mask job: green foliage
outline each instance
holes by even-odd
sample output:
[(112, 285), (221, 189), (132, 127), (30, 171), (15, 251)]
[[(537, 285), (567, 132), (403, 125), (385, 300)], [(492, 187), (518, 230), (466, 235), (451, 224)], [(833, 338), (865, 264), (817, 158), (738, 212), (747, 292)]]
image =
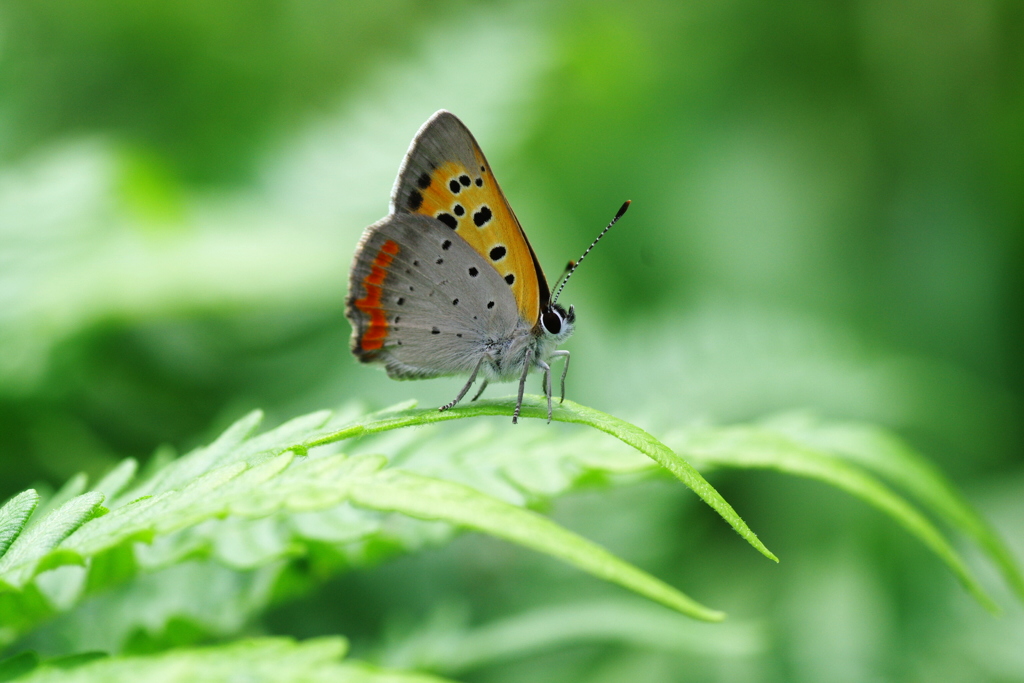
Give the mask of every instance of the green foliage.
[(442, 609), (411, 631), (402, 631), (385, 640), (373, 654), (376, 662), (391, 668), (434, 671), (455, 676), (482, 666), (517, 660), (568, 645), (583, 643), (634, 647), (674, 654), (723, 657), (742, 659), (763, 653), (768, 645), (765, 624), (730, 620), (723, 623), (709, 624), (684, 619), (655, 604), (623, 599), (603, 599), (552, 605), (527, 611), (480, 625), (470, 625), (463, 610)]
[[(91, 492), (71, 499), (56, 509), (42, 516), (39, 522), (21, 527), (20, 533), (0, 559), (0, 574), (3, 578), (0, 588), (21, 588), (38, 573), (54, 567), (82, 560), (82, 556), (58, 547), (71, 533), (79, 529), (83, 523), (98, 513), (104, 495), (96, 492)], [(25, 493), (32, 496), (33, 490)], [(18, 503), (17, 498), (10, 503)]]
[[(612, 435), (646, 455), (670, 472), (697, 494), (714, 509), (745, 539), (766, 556), (776, 561), (776, 557), (764, 546), (731, 507), (689, 463), (641, 429), (627, 422), (570, 401), (562, 401), (555, 419), (566, 422), (585, 424)], [(403, 427), (474, 416), (507, 414), (507, 401), (486, 400), (444, 412), (417, 410), (389, 412), (378, 419), (351, 426), (313, 440), (302, 446), (309, 447), (358, 436)], [(545, 415), (546, 403), (543, 399), (532, 397), (523, 401), (523, 416), (539, 418)]]
[(922, 502), (928, 510), (944, 521), (958, 527), (987, 551), (1021, 599), (1022, 574), (1010, 557), (1008, 549), (989, 527), (934, 469), (930, 468), (904, 446), (878, 429), (860, 425), (822, 425), (804, 420), (780, 420), (761, 425), (678, 433), (667, 441), (697, 462), (711, 466), (772, 469), (789, 474), (819, 480), (858, 497), (890, 516), (934, 552), (957, 576), (971, 594), (990, 611), (997, 612), (998, 608), (971, 573), (960, 556), (935, 525), (912, 504), (872, 476), (872, 471), (882, 474)]
[[(491, 683), (732, 681), (917, 680), (968, 683), (1024, 680), (1024, 584), (1017, 566), (1024, 554), (1024, 319), (1022, 11), (1018, 2), (681, 3), (671, 0), (505, 3), (130, 3), (100, 0), (78, 5), (10, 0), (0, 4), (0, 499), (0, 554), (7, 550), (0, 601), (0, 642), (22, 655), (0, 666), (0, 675), (94, 651), (141, 656), (255, 635), (348, 636), (355, 658)], [(635, 206), (574, 279), (563, 299), (579, 312), (568, 396), (639, 425), (663, 445), (627, 429), (647, 456), (595, 429), (486, 418), (355, 435), (302, 452), (305, 439), (336, 438), (349, 426), (390, 419), (349, 410), (295, 430), (293, 457), (253, 434), (211, 444), (236, 417), (261, 406), (272, 426), (349, 396), (376, 408), (414, 396), (427, 408), (451, 399), (452, 381), (396, 383), (353, 361), (345, 346), (346, 267), (363, 228), (383, 215), (396, 169), (415, 129), (441, 106), (465, 119), (482, 145), (549, 276), (583, 249), (624, 198)], [(579, 537), (731, 616), (724, 622), (701, 622), (565, 563), (500, 540), (546, 520), (558, 526), (543, 538), (576, 558)], [(319, 459), (342, 471), (344, 456), (366, 463), (369, 501), (323, 496), (321, 509), (297, 511), (298, 496), (271, 491)], [(705, 505), (651, 456), (701, 491), (685, 457), (734, 507), (705, 489)], [(764, 562), (738, 512), (783, 561)], [(476, 491), (455, 509), (434, 494)], [(425, 495), (392, 502), (408, 486)], [(462, 533), (479, 520), (488, 537)], [(251, 501), (233, 487), (251, 481)]]
[[(383, 671), (361, 663), (340, 662), (346, 651), (346, 644), (343, 638), (325, 638), (298, 643), (285, 638), (264, 638), (240, 641), (217, 647), (176, 650), (150, 656), (89, 658), (85, 661), (50, 660), (39, 665), (16, 679), (21, 683), (111, 683), (144, 681), (167, 682), (192, 682), (246, 681), (251, 683), (287, 681), (346, 683), (442, 683), (442, 679), (431, 676)], [(23, 659), (10, 665), (12, 672), (31, 664)], [(4, 663), (0, 661), (0, 677), (3, 673)]]
[(33, 490), (28, 490), (14, 497), (0, 509), (0, 559), (4, 555), (14, 540), (20, 534), (39, 501), (39, 494)]
[[(725, 615), (700, 605), (674, 588), (537, 513), (523, 508), (577, 488), (666, 472), (685, 482), (757, 549), (774, 559), (720, 495), (679, 453), (705, 467), (768, 468), (821, 481), (848, 492), (887, 513), (945, 562), (980, 603), (993, 610), (996, 606), (939, 529), (915, 505), (876, 479), (876, 473), (919, 500), (928, 512), (963, 531), (992, 557), (1016, 589), (1022, 576), (1000, 540), (941, 475), (889, 434), (870, 426), (821, 423), (802, 416), (785, 416), (756, 425), (674, 430), (664, 444), (634, 425), (568, 401), (555, 412), (555, 420), (590, 426), (637, 450), (633, 452), (591, 432), (532, 430), (525, 425), (499, 440), (487, 426), (453, 433), (429, 425), (461, 418), (511, 414), (509, 401), (484, 401), (445, 412), (404, 406), (360, 417), (349, 411), (311, 413), (258, 435), (261, 414), (253, 413), (235, 423), (216, 440), (133, 481), (135, 462), (123, 461), (87, 493), (84, 477), (76, 477), (44, 504), (35, 523), (29, 518), (40, 497), (32, 490), (16, 496), (0, 510), (0, 536), (8, 547), (0, 558), (0, 634), (8, 644), (61, 613), (56, 629), (100, 621), (109, 629), (107, 647), (116, 651), (127, 646), (145, 624), (163, 635), (152, 646), (194, 642), (203, 633), (229, 635), (272, 602), (305, 590), (309, 582), (289, 585), (286, 558), (305, 557), (319, 577), (450, 538), (453, 527), (478, 531), (539, 551), (696, 619), (719, 620)], [(534, 633), (533, 639), (511, 638), (515, 651), (535, 649), (549, 638), (608, 638), (607, 626), (592, 630), (579, 617), (596, 609), (622, 627), (651, 618), (635, 616), (636, 607), (568, 607), (565, 618), (523, 616), (475, 635), (462, 634), (474, 655), (430, 654), (412, 640), (383, 658), (387, 663), (457, 670), (510, 653), (495, 632)], [(266, 655), (272, 668), (307, 647), (258, 642), (205, 651), (188, 650), (147, 660), (117, 659), (75, 667), (76, 676), (115, 676), (135, 665), (190, 668), (206, 658), (229, 658), (252, 646)], [(544, 419), (546, 408), (542, 397), (526, 397), (522, 416)], [(46, 665), (26, 680), (49, 680), (54, 665)], [(174, 625), (184, 617), (200, 629), (190, 635)], [(168, 603), (164, 598), (174, 587), (190, 587)], [(27, 660), (13, 659), (7, 669), (21, 672)], [(348, 455), (336, 450), (342, 444), (352, 447)]]
[[(130, 578), (140, 560), (130, 550), (139, 541), (154, 543), (157, 551), (141, 563), (153, 568), (182, 561), (197, 552), (198, 534), (176, 534), (220, 518), (262, 519), (278, 513), (298, 514), (330, 510), (347, 503), (365, 510), (396, 512), (418, 519), (443, 522), (488, 533), (557, 557), (597, 576), (619, 584), (697, 618), (717, 620), (723, 615), (705, 608), (674, 589), (538, 515), (464, 485), (389, 467), (385, 456), (329, 454), (317, 451), (296, 461), (295, 452), (306, 453), (317, 446), (352, 437), (435, 421), (437, 410), (405, 410), (376, 415), (335, 428), (327, 411), (295, 419), (260, 436), (251, 436), (261, 417), (255, 413), (239, 421), (209, 446), (178, 459), (110, 500), (110, 512), (83, 525), (98, 507), (104, 495), (92, 492), (76, 496), (23, 533), (0, 561), (1, 599), (9, 616), (9, 639), (41, 617), (39, 587), (29, 585), (33, 578), (47, 570), (70, 564), (84, 564), (88, 577), (77, 577), (79, 595)], [(278, 555), (263, 548), (246, 548), (233, 532), (220, 537), (213, 552), (234, 567), (256, 566)], [(366, 541), (381, 532), (381, 526), (357, 518), (354, 525), (338, 517), (333, 535)], [(131, 465), (122, 465), (100, 483), (113, 494), (126, 485)], [(508, 404), (488, 403), (480, 407), (451, 412), (449, 419), (481, 412), (508, 414)], [(565, 407), (558, 416), (586, 422), (597, 412)], [(41, 590), (63, 592), (57, 603), (72, 605), (79, 596), (69, 596), (64, 587), (50, 586)], [(722, 500), (706, 482), (690, 469), (709, 499)], [(605, 415), (601, 424), (624, 437), (628, 432), (607, 427), (618, 423)], [(530, 415), (540, 415), (539, 400), (531, 399)], [(647, 436), (646, 448), (656, 441)]]

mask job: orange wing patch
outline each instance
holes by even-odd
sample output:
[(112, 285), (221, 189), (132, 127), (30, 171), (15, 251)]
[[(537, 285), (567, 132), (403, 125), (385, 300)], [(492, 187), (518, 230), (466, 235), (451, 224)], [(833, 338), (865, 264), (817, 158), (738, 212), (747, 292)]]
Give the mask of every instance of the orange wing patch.
[(382, 246), (372, 263), (370, 272), (363, 280), (363, 285), (366, 291), (366, 296), (354, 302), (354, 306), (369, 317), (369, 323), (359, 340), (360, 348), (365, 351), (380, 350), (388, 333), (388, 324), (386, 314), (381, 306), (382, 286), (386, 276), (386, 272), (399, 250), (398, 244), (392, 240), (387, 240)]
[(538, 277), (530, 249), (517, 219), (514, 215), (481, 153), (477, 150), (478, 167), (468, 170), (460, 162), (449, 161), (416, 179), (418, 194), (414, 193), (408, 206), (409, 210), (436, 218), (452, 228), (492, 265), (511, 287), (523, 319), (532, 323), (538, 321), (540, 310)]

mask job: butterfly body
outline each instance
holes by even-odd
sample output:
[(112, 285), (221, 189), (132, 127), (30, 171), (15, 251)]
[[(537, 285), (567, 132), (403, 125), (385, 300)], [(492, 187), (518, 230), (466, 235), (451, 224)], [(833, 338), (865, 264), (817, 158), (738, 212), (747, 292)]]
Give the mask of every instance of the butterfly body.
[(564, 356), (562, 394), (569, 353), (556, 348), (574, 332), (575, 312), (551, 303), (549, 287), (530, 244), (468, 129), (452, 113), (439, 111), (421, 128), (404, 160), (392, 194), (390, 215), (366, 229), (357, 249), (350, 274), (347, 315), (353, 327), (350, 350), (362, 362), (383, 364), (392, 379), (412, 379), (469, 374), (469, 380), (454, 400), (440, 409), (448, 409), (460, 401), (478, 377), (483, 379), (480, 393), (489, 381), (519, 381), (519, 400), (512, 421), (517, 419), (527, 374), (535, 369), (543, 372), (551, 417), (551, 359)]

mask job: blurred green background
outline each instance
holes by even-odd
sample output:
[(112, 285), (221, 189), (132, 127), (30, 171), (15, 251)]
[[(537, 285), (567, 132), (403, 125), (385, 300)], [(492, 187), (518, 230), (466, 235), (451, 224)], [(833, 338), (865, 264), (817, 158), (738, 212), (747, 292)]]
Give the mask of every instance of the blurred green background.
[[(415, 131), (437, 108), (451, 109), (475, 132), (550, 277), (582, 250), (627, 197), (633, 208), (580, 269), (562, 300), (578, 311), (569, 397), (649, 426), (740, 421), (791, 409), (892, 427), (942, 467), (1024, 556), (1024, 4), (1010, 1), (710, 2), (227, 2), (4, 1), (0, 15), (0, 500), (31, 485), (58, 485), (79, 470), (99, 475), (125, 455), (145, 460), (163, 443), (182, 451), (207, 441), (250, 408), (263, 407), (273, 421), (358, 398), (375, 408), (415, 396), (428, 406), (451, 399), (458, 380), (398, 383), (350, 358), (343, 307), (350, 258), (362, 229), (385, 214), (393, 177)], [(515, 662), (468, 671), (465, 680), (1024, 680), (1024, 615), (996, 580), (990, 584), (1009, 612), (996, 620), (972, 603), (941, 565), (880, 515), (817, 484), (735, 472), (713, 481), (783, 561), (769, 567), (677, 486), (649, 484), (565, 499), (552, 512), (560, 521), (693, 594), (768, 628), (768, 649), (665, 652), (634, 645), (564, 645)], [(444, 609), (466, 610), (471, 622), (546, 601), (579, 580), (573, 573), (486, 540), (465, 537), (452, 545), (335, 581), (314, 596), (268, 614), (260, 629), (299, 636), (343, 632), (365, 653)]]

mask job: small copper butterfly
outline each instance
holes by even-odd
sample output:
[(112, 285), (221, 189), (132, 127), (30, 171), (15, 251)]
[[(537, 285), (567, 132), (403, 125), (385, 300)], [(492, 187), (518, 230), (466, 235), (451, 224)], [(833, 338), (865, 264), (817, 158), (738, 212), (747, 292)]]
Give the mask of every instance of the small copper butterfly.
[(564, 399), (570, 352), (556, 348), (573, 333), (576, 319), (572, 305), (566, 310), (555, 302), (569, 277), (593, 246), (628, 209), (628, 200), (579, 260), (572, 263), (554, 298), (535, 254), (471, 132), (455, 115), (443, 110), (434, 114), (417, 133), (401, 166), (392, 192), (389, 215), (366, 229), (358, 245), (350, 273), (346, 315), (352, 325), (351, 352), (363, 363), (383, 363), (389, 376), (398, 380), (469, 374), (469, 378), (453, 401), (440, 407), (443, 412), (459, 403), (480, 375), (484, 379), (473, 400), (479, 398), (489, 381), (520, 381), (513, 423), (518, 421), (527, 374), (534, 369), (542, 371), (550, 423), (552, 413), (551, 360), (564, 357), (560, 398)]

